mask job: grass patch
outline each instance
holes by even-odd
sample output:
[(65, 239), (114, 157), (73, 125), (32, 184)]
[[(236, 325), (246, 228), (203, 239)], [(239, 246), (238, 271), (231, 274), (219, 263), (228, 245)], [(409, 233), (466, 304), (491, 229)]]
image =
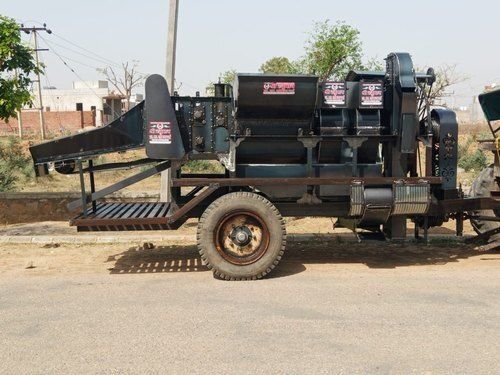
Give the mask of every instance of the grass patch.
[(212, 160), (195, 160), (189, 162), (182, 167), (182, 172), (190, 174), (205, 173), (210, 173), (221, 174), (225, 173), (225, 169), (218, 161)]
[(12, 191), (16, 189), (17, 185), (22, 182), (26, 182), (34, 177), (34, 172), (30, 157), (25, 154), (20, 140), (15, 137), (10, 137), (0, 142), (0, 192)]
[(463, 142), (459, 143), (458, 148), (458, 167), (463, 168), (467, 172), (473, 172), (477, 174), (481, 171), (488, 166), (488, 161), (484, 151), (477, 148), (477, 140), (475, 136), (469, 136)]

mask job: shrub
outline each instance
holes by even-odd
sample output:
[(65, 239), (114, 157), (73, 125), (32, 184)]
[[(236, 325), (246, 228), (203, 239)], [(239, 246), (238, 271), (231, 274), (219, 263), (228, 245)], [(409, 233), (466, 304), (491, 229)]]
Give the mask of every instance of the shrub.
[(476, 150), (475, 152), (466, 154), (461, 157), (458, 162), (458, 166), (462, 168), (466, 171), (472, 171), (479, 172), (488, 166), (487, 158), (481, 150)]
[(488, 161), (483, 151), (479, 149), (475, 149), (470, 146), (476, 145), (476, 138), (473, 136), (469, 136), (464, 142), (460, 142), (458, 146), (458, 167), (463, 168), (466, 172), (472, 171), (479, 172), (488, 166)]
[(225, 169), (220, 163), (216, 161), (206, 160), (195, 160), (187, 163), (183, 168), (183, 172), (188, 173), (224, 173)]
[(458, 159), (459, 161), (463, 158), (468, 156), (469, 150), (471, 145), (475, 142), (474, 137), (470, 136), (468, 136), (464, 142), (459, 142), (458, 147)]
[(33, 169), (30, 158), (24, 154), (20, 140), (14, 137), (9, 137), (4, 143), (0, 142), (0, 191), (10, 191), (15, 189), (17, 183), (22, 179), (27, 179), (33, 177)]

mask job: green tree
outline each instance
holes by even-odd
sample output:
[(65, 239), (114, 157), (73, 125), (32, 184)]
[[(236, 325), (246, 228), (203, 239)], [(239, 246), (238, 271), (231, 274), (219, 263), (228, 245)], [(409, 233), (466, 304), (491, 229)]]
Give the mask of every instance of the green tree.
[(219, 78), (221, 83), (229, 84), (233, 84), (235, 80), (237, 75), (237, 71), (234, 69), (230, 69), (220, 74), (220, 78)]
[[(383, 70), (384, 64), (376, 59), (370, 59), (363, 64), (363, 53), (359, 30), (352, 26), (340, 21), (333, 23), (329, 20), (315, 23), (306, 43), (304, 56), (295, 61), (283, 56), (274, 57), (264, 62), (260, 67), (259, 71), (263, 73), (288, 74), (311, 74), (319, 76), (320, 80), (335, 79), (343, 80), (350, 70)], [(236, 74), (236, 70), (230, 70), (221, 74), (221, 83), (233, 83)], [(207, 94), (213, 93), (212, 83), (207, 88)]]
[(286, 57), (273, 57), (261, 65), (259, 71), (265, 74), (271, 74), (269, 73), (278, 74), (295, 74), (299, 72), (296, 63), (291, 61)]
[(344, 22), (338, 21), (333, 24), (328, 20), (321, 22), (316, 22), (305, 47), (305, 55), (300, 62), (303, 71), (307, 73), (317, 75), (323, 80), (331, 78), (342, 79), (350, 70), (362, 68), (362, 44), (359, 37), (360, 31)]
[(385, 71), (385, 65), (383, 59), (382, 61), (376, 58), (370, 58), (367, 62), (362, 64), (360, 68), (363, 70), (368, 71)]
[(20, 110), (23, 106), (32, 104), (32, 96), (30, 91), (30, 87), (32, 82), (28, 75), (39, 72), (34, 60), (33, 51), (21, 42), (20, 27), (13, 19), (0, 15), (0, 118), (6, 121), (10, 118), (16, 115), (16, 111)]
[[(231, 69), (226, 71), (219, 74), (219, 82), (227, 84), (233, 84), (235, 80), (237, 75), (237, 71), (235, 69)], [(210, 96), (214, 96), (215, 91), (214, 86), (215, 82), (209, 82), (205, 89), (207, 95)]]

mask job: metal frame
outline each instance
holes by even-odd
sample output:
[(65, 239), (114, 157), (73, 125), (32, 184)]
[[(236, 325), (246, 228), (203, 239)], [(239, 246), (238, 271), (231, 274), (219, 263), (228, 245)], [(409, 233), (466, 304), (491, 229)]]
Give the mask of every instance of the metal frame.
[[(82, 213), (69, 223), (81, 230), (137, 230), (176, 229), (189, 217), (199, 217), (210, 202), (208, 198), (221, 188), (228, 192), (233, 188), (255, 188), (261, 186), (291, 185), (304, 186), (346, 186), (358, 184), (365, 186), (392, 186), (396, 183), (439, 185), (443, 179), (439, 177), (417, 177), (407, 178), (385, 177), (320, 178), (316, 177), (292, 178), (232, 178), (217, 174), (186, 174), (172, 180), (172, 188), (193, 187), (191, 191), (166, 208), (161, 210), (152, 203), (123, 204), (122, 211), (128, 215), (120, 215), (118, 207), (111, 204), (98, 204), (98, 200), (110, 194), (161, 172), (170, 167), (170, 161), (160, 163), (149, 169), (127, 178), (96, 192), (94, 172), (126, 167), (132, 168), (152, 161), (144, 160), (139, 163), (118, 163), (94, 167), (92, 160), (88, 160), (88, 167), (83, 169), (83, 161), (78, 159), (77, 163), (81, 186), (82, 198), (67, 205), (72, 210), (82, 207)], [(427, 213), (423, 215), (414, 215), (422, 218), (424, 241), (428, 242), (429, 216), (452, 215), (457, 218), (457, 234), (461, 233), (459, 219), (469, 218), (486, 219), (482, 217), (469, 217), (466, 213), (470, 211), (489, 209), (500, 209), (500, 202), (490, 198), (459, 198), (439, 201), (431, 204)], [(331, 202), (311, 202), (307, 204), (296, 202), (273, 202), (284, 216), (313, 216), (332, 217), (348, 215), (351, 202), (347, 201)], [(84, 173), (89, 173), (90, 194), (87, 194)], [(418, 225), (415, 226), (415, 238), (419, 237)], [(496, 218), (487, 218), (493, 221), (500, 221)], [(89, 213), (88, 204), (93, 205)], [(152, 215), (158, 212), (158, 216)]]
[(408, 178), (386, 177), (373, 177), (359, 178), (361, 177), (335, 178), (302, 177), (294, 178), (205, 178), (193, 178), (195, 177), (185, 178), (180, 177), (172, 180), (172, 187), (186, 187), (207, 186), (213, 183), (217, 183), (222, 187), (264, 186), (285, 185), (322, 186), (320, 185), (345, 185), (347, 186), (358, 183), (362, 183), (366, 186), (375, 186), (384, 185), (391, 186), (395, 183), (402, 182), (409, 184), (416, 183), (427, 183), (433, 185), (438, 185), (442, 182), (440, 177), (420, 177)]
[(86, 193), (85, 182), (83, 167), (83, 163), (82, 159), (77, 161), (79, 172), (82, 196), (81, 200), (78, 200), (68, 203), (67, 208), (72, 211), (82, 206), (84, 215), (86, 216), (88, 203), (92, 203), (93, 207), (93, 211), (95, 214), (95, 202), (105, 196), (120, 190), (161, 172), (169, 168), (172, 162), (167, 161), (157, 165), (150, 169), (127, 178), (105, 188), (97, 192), (95, 190), (93, 164), (91, 160), (89, 160), (89, 165), (88, 172), (90, 177), (91, 193), (89, 198)]

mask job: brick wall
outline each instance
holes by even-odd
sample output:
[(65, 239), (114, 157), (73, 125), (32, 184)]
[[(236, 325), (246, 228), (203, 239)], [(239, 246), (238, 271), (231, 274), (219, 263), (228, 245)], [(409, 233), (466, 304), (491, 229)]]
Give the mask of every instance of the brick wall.
[[(45, 130), (48, 135), (52, 134), (57, 135), (71, 133), (73, 133), (84, 127), (91, 126), (93, 125), (93, 115), (91, 111), (70, 111), (56, 112), (51, 111), (47, 112), (44, 112), (45, 124)], [(23, 133), (27, 135), (35, 135), (40, 133), (40, 126), (39, 113), (36, 111), (27, 111), (22, 113)], [(18, 123), (17, 118), (11, 118), (8, 124), (0, 120), (0, 136), (14, 135), (18, 135)]]

